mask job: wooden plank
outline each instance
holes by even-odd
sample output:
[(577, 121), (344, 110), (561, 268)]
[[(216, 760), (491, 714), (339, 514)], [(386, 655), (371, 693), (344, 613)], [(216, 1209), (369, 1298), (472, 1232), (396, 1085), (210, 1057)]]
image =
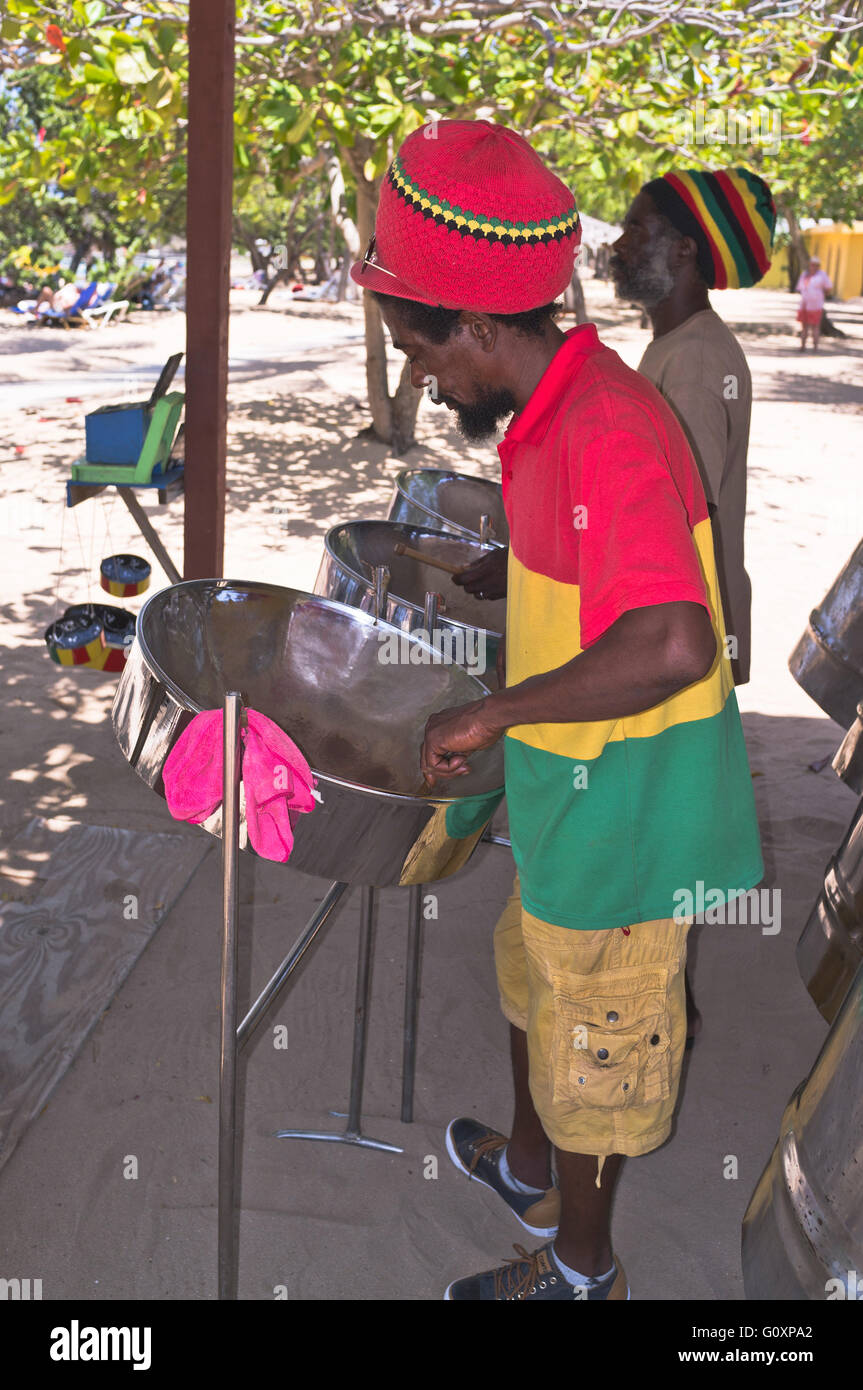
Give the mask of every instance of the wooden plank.
[(5, 1163), (29, 1122), (39, 1111), (162, 921), (167, 915), (214, 844), (210, 838), (169, 833), (143, 833), (103, 826), (88, 826), (60, 817), (52, 819), (34, 818), (20, 835), (3, 847), (0, 886), (23, 900), (0, 903), (0, 1166)]
[(140, 504), (131, 489), (118, 488), (123, 501), (138, 525), (139, 529), (162, 566), (165, 572), (174, 584), (182, 581), (182, 576), (178, 571)]
[(96, 485), (75, 483), (68, 479), (66, 485), (67, 498), (66, 503), (67, 507), (72, 507), (104, 491), (107, 484)]
[(189, 24), (188, 154), (187, 159), (186, 440), (184, 555), (183, 571), (188, 580), (223, 575), (226, 478), (229, 289), (232, 207), (235, 0), (190, 0)]

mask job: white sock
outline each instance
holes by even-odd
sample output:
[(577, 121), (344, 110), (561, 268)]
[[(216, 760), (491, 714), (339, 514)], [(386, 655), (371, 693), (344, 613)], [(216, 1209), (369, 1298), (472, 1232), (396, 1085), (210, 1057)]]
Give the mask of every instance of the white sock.
[(586, 1276), (566, 1265), (557, 1254), (552, 1244), (551, 1252), (555, 1263), (568, 1282), (574, 1286), (591, 1286), (605, 1281), (616, 1271), (616, 1266), (612, 1265), (611, 1269), (604, 1274), (597, 1276)]
[(513, 1175), (508, 1165), (506, 1148), (504, 1150), (499, 1161), (498, 1170), (505, 1184), (521, 1195), (542, 1195), (546, 1189), (533, 1187), (523, 1183)]

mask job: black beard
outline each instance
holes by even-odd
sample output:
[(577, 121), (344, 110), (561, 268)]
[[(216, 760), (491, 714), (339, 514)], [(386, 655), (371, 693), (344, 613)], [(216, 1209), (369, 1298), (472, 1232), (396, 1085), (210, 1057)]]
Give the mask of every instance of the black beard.
[(476, 443), (485, 441), (496, 433), (501, 422), (516, 411), (516, 402), (511, 391), (505, 388), (496, 389), (478, 388), (478, 399), (467, 405), (459, 403), (455, 408), (459, 432), (469, 442)]

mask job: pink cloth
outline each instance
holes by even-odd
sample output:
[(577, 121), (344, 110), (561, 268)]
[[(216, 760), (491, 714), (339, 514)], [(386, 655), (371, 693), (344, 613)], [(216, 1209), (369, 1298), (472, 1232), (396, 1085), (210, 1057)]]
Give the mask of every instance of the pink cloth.
[[(316, 782), (307, 761), (292, 740), (269, 718), (249, 707), (247, 727), (241, 727), (242, 782), (245, 794), (247, 826), (251, 845), (259, 856), (285, 863), (291, 854), (294, 839), (292, 814), (310, 812), (315, 804), (312, 789)], [(216, 708), (196, 715), (172, 748), (162, 771), (166, 797), (172, 816), (194, 823), (205, 821), (221, 803), (223, 786), (223, 710)]]

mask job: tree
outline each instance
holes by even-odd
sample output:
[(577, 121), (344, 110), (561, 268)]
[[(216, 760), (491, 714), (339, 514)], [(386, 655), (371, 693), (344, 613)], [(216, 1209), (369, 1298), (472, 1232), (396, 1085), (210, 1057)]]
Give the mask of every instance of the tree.
[[(680, 132), (698, 100), (724, 112), (753, 100), (800, 137), (792, 159), (796, 181), (789, 180), (784, 162), (752, 141), (735, 146), (734, 159), (774, 172), (790, 220), (829, 202), (837, 177), (825, 150), (838, 157), (844, 116), (863, 84), (862, 0), (765, 0), (755, 7), (743, 0), (642, 0), (613, 6), (600, 0), (525, 0), (518, 5), (448, 0), (372, 0), (362, 2), (248, 0), (238, 17), (236, 163), (242, 223), (244, 181), (263, 180), (283, 206), (283, 226), (293, 228), (304, 202), (298, 185), (316, 160), (329, 171), (329, 202), (351, 256), (362, 252), (373, 229), (378, 190), (395, 146), (429, 119), (487, 117), (519, 128), (577, 190), (581, 208), (615, 221), (644, 179), (683, 159), (705, 166), (716, 162), (716, 150), (687, 142)], [(160, 200), (181, 182), (186, 68), (183, 4), (135, 0), (71, 0), (47, 10), (35, 0), (7, 0), (8, 15), (0, 31), (0, 49), (16, 71), (40, 61), (56, 72), (60, 95), (79, 100), (82, 119), (112, 126), (109, 153), (119, 213), (125, 215), (122, 188), (154, 187)], [(367, 379), (373, 432), (399, 452), (410, 446), (418, 397), (404, 370), (394, 393), (389, 392), (384, 332), (375, 303), (365, 296)], [(79, 131), (65, 129), (51, 157), (74, 158), (75, 189), (92, 187), (94, 171)], [(0, 199), (30, 189), (46, 168), (22, 153)], [(826, 141), (824, 156), (815, 158), (813, 129)], [(843, 170), (853, 161), (850, 143), (844, 142)]]

